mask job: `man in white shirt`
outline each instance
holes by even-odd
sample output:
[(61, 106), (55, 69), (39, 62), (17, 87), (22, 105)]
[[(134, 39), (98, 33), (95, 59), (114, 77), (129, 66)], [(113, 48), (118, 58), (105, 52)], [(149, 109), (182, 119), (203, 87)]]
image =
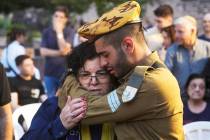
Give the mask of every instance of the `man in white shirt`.
[(7, 48), (4, 49), (2, 53), (2, 57), (1, 61), (4, 66), (6, 69), (6, 73), (8, 77), (13, 77), (20, 73), (18, 68), (17, 67), (15, 63), (15, 58), (18, 56), (22, 55), (26, 53), (25, 50), (25, 48), (18, 42), (20, 41), (13, 41), (13, 42), (9, 44)]
[[(14, 27), (11, 31), (8, 36), (8, 39), (9, 45), (4, 49), (2, 53), (1, 62), (6, 70), (6, 73), (7, 77), (15, 77), (15, 76), (20, 74), (20, 72), (15, 63), (15, 61), (16, 57), (22, 55), (26, 54), (26, 51), (23, 45), (22, 44), (26, 41), (26, 37), (25, 30), (23, 29)], [(40, 79), (40, 74), (38, 70), (38, 69), (35, 68), (35, 77), (38, 79)]]
[(147, 41), (148, 45), (148, 47), (149, 45), (151, 50), (157, 50), (161, 48), (162, 47), (163, 39), (163, 38), (160, 32), (162, 28), (164, 28), (172, 25), (173, 21), (173, 11), (172, 6), (164, 4), (166, 5), (161, 5), (156, 9), (154, 10), (155, 20), (155, 26), (145, 31), (145, 37)]

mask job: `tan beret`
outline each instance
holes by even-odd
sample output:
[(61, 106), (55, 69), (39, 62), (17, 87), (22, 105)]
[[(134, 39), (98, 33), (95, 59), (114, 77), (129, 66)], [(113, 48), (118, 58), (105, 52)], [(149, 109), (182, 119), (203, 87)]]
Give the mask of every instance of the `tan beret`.
[(141, 10), (141, 8), (139, 4), (135, 1), (128, 1), (114, 8), (110, 11), (104, 14), (94, 22), (88, 23), (82, 26), (78, 29), (78, 33), (82, 36), (86, 38), (90, 38), (101, 35), (107, 33), (108, 33), (121, 27), (125, 25), (125, 24), (141, 22), (140, 16)]

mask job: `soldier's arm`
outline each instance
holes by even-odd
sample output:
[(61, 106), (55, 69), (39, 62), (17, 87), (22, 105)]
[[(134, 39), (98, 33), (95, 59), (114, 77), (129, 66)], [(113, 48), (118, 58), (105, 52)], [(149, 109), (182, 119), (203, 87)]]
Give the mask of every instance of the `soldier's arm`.
[[(144, 94), (145, 91), (138, 91), (138, 94), (132, 102), (124, 103), (122, 101), (122, 95), (124, 90), (126, 86), (126, 84), (121, 86), (115, 90), (106, 95), (102, 96), (95, 96), (93, 95), (89, 92), (83, 89), (77, 81), (73, 76), (71, 76), (67, 78), (67, 79), (62, 90), (61, 96), (59, 98), (59, 106), (62, 106), (61, 102), (65, 103), (65, 99), (66, 95), (70, 93), (70, 95), (74, 98), (82, 96), (86, 96), (88, 99), (88, 109), (86, 117), (86, 119), (82, 121), (82, 123), (93, 124), (95, 124), (105, 122), (118, 122), (132, 119), (139, 115), (141, 113), (143, 113), (151, 107), (150, 102), (148, 102), (148, 99), (152, 97), (152, 94), (147, 94), (145, 97)], [(142, 96), (141, 93), (142, 92), (144, 93)]]
[[(59, 105), (61, 108), (65, 104), (67, 95), (69, 95), (73, 98), (75, 98), (83, 96), (87, 97), (88, 105), (88, 110), (86, 116), (87, 119), (92, 117), (91, 121), (91, 122), (87, 120), (85, 118), (84, 122), (85, 122), (89, 123), (88, 122), (96, 124), (97, 123), (107, 121), (115, 121), (120, 118), (114, 117), (114, 116), (113, 112), (110, 107), (109, 105), (108, 96), (112, 96), (111, 95), (113, 92), (113, 95), (116, 90), (112, 92), (107, 95), (101, 96), (97, 96), (92, 94), (88, 91), (82, 88), (82, 87), (79, 83), (74, 76), (69, 76), (64, 83), (63, 87), (62, 88), (61, 93), (59, 97)], [(116, 104), (119, 104), (115, 107), (119, 107), (120, 104), (120, 100), (118, 99), (119, 102)], [(111, 115), (111, 119), (110, 117), (107, 117), (107, 115)], [(117, 93), (116, 95), (115, 93), (116, 97), (118, 97)], [(123, 115), (119, 115), (122, 117), (123, 117)], [(94, 120), (93, 122), (92, 119)]]

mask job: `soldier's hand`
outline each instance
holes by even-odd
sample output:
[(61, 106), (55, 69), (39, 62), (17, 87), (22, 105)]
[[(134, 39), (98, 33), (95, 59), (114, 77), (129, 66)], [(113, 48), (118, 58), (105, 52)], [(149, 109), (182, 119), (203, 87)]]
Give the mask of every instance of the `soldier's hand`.
[(85, 98), (81, 97), (81, 98), (70, 99), (72, 98), (69, 96), (68, 97), (66, 104), (62, 110), (60, 116), (61, 121), (63, 125), (66, 129), (70, 129), (74, 127), (83, 117), (84, 119), (84, 117), (86, 113), (87, 108), (87, 104)]

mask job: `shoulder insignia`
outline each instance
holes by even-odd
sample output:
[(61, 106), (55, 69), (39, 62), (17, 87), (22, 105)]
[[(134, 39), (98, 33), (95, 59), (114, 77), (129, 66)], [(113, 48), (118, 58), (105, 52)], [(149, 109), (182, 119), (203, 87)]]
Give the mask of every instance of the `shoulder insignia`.
[(151, 68), (152, 70), (153, 68), (149, 66), (137, 66), (134, 70), (134, 71), (129, 78), (127, 85), (124, 91), (123, 92), (122, 98), (122, 102), (126, 103), (127, 102), (131, 102), (129, 101), (133, 100), (136, 95), (136, 94), (142, 83), (144, 78), (145, 74), (146, 71)]
[(107, 98), (109, 106), (112, 112), (114, 112), (119, 108), (120, 104), (121, 104), (117, 94), (116, 90), (113, 91), (107, 95)]

